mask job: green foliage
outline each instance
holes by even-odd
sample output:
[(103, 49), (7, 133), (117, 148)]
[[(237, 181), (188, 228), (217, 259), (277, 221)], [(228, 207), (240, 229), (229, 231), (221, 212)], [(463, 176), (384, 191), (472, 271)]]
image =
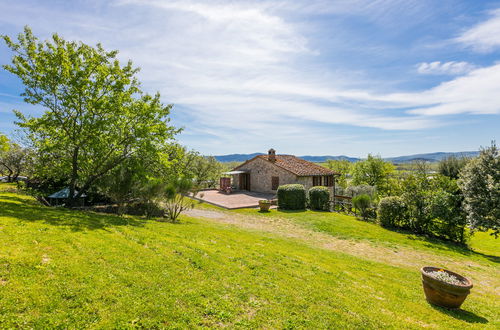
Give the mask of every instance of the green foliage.
[(468, 159), (464, 157), (459, 158), (454, 156), (449, 157), (445, 158), (438, 163), (438, 172), (442, 175), (449, 177), (453, 179), (459, 179), (459, 174), (463, 168), (464, 168), (468, 161)]
[(122, 215), (126, 210), (126, 205), (132, 202), (136, 199), (138, 199), (138, 189), (140, 189), (140, 184), (146, 179), (141, 176), (144, 174), (142, 164), (138, 159), (130, 158), (104, 176), (97, 184), (99, 188), (99, 192), (110, 198), (114, 202), (118, 205), (118, 214)]
[(347, 188), (347, 178), (350, 173), (353, 166), (353, 164), (347, 160), (327, 160), (325, 166), (326, 164), (326, 167), (336, 172), (340, 173), (340, 175), (336, 177), (336, 182), (338, 186), (344, 189)]
[(45, 107), (45, 113), (40, 117), (27, 117), (19, 112), (15, 112), (18, 119), (17, 124), (24, 129), (35, 148), (38, 156), (38, 172), (45, 176), (69, 178), (70, 197), (77, 186), (79, 192), (73, 199), (77, 199), (100, 179), (132, 155), (156, 154), (180, 131), (169, 125), (168, 117), (172, 105), (163, 105), (160, 100), (160, 95), (151, 96), (141, 91), (139, 83), (136, 78), (137, 69), (133, 67), (130, 61), (122, 67), (117, 59), (117, 51), (106, 52), (101, 45), (92, 47), (83, 43), (66, 41), (55, 33), (50, 40), (40, 42), (27, 26), (23, 33), (19, 34), (17, 43), (7, 36), (2, 37), (14, 54), (11, 65), (4, 65), (5, 69), (20, 78), (25, 87), (23, 95), (25, 102)]
[(200, 188), (214, 188), (218, 183), (221, 176), (224, 171), (224, 166), (213, 157), (211, 156), (203, 156), (198, 153), (199, 152), (192, 151), (186, 152), (183, 160), (185, 169), (184, 171), (185, 175), (193, 177), (195, 182), (195, 185)]
[(166, 217), (172, 222), (178, 222), (181, 213), (194, 207), (194, 200), (185, 196), (190, 192), (192, 192), (193, 186), (193, 182), (188, 178), (178, 178), (178, 179), (171, 181), (167, 186), (165, 190), (165, 199), (164, 203), (165, 213)]
[(371, 206), (372, 201), (370, 196), (366, 194), (360, 194), (362, 195), (355, 196), (352, 200), (353, 205), (355, 209), (359, 210), (361, 215), (364, 220), (368, 217), (368, 213), (369, 209)]
[(299, 184), (290, 184), (284, 185), (278, 187), (277, 193), (278, 201), (278, 208), (285, 210), (302, 210), (306, 208), (306, 191), (303, 185)]
[[(434, 235), (449, 240), (460, 243), (465, 243), (467, 239), (466, 228), (466, 218), (461, 206), (463, 198), (457, 188), (455, 191), (442, 189), (438, 189), (430, 194), (428, 210), (431, 220), (431, 225), (430, 232)], [(455, 180), (452, 184), (456, 185)]]
[(462, 195), (457, 185), (456, 181), (441, 175), (435, 175), (431, 177), (422, 172), (409, 174), (403, 179), (402, 184), (403, 192), (401, 196), (407, 209), (408, 215), (407, 221), (395, 223), (396, 226), (408, 229), (417, 233), (430, 235), (461, 243), (465, 243), (467, 238), (466, 229), (465, 215), (462, 209)]
[(328, 188), (323, 186), (316, 186), (309, 189), (308, 193), (309, 199), (309, 205), (312, 210), (316, 210), (325, 211), (329, 210), (330, 204), (329, 205), (330, 197), (330, 192)]
[(485, 231), (492, 230), (496, 238), (500, 233), (500, 153), (494, 141), (489, 148), (481, 150), (479, 157), (471, 160), (464, 168), (460, 175), (459, 183), (464, 196), (464, 208), (467, 215), (467, 221), (472, 230)]
[(393, 164), (385, 161), (379, 156), (373, 156), (369, 154), (366, 160), (359, 161), (355, 163), (352, 170), (353, 184), (358, 185), (364, 184), (377, 187), (377, 190), (383, 195), (390, 193), (389, 179), (395, 169)]
[(375, 186), (365, 185), (367, 184), (361, 184), (363, 185), (353, 186), (349, 186), (344, 192), (346, 196), (354, 197), (362, 194), (369, 195), (371, 199), (375, 199), (377, 194), (377, 190)]
[(408, 222), (407, 208), (404, 201), (401, 197), (397, 196), (389, 196), (381, 199), (378, 205), (377, 212), (377, 217), (381, 225), (385, 227), (406, 227)]
[(0, 133), (0, 155), (5, 152), (8, 151), (9, 147), (10, 141), (4, 134)]
[(149, 218), (161, 215), (157, 213), (159, 203), (165, 199), (165, 195), (167, 194), (165, 181), (158, 178), (148, 177), (145, 181), (141, 182), (138, 191), (139, 200), (145, 209), (145, 215)]
[(403, 192), (401, 196), (408, 208), (409, 220), (408, 224), (405, 225), (406, 228), (418, 233), (425, 233), (429, 231), (428, 226), (430, 222), (429, 214), (427, 213), (428, 199), (428, 193), (430, 190), (430, 179), (425, 175), (421, 175), (410, 173), (402, 181)]
[(28, 174), (31, 163), (31, 154), (29, 150), (13, 142), (6, 138), (4, 140), (0, 134), (0, 143), (3, 143), (0, 146), (0, 174), (6, 174), (8, 182), (15, 182), (19, 175), (24, 174)]
[(433, 170), (432, 166), (430, 162), (425, 160), (418, 159), (413, 161), (409, 164), (409, 170), (418, 175), (422, 176), (426, 176), (430, 175)]

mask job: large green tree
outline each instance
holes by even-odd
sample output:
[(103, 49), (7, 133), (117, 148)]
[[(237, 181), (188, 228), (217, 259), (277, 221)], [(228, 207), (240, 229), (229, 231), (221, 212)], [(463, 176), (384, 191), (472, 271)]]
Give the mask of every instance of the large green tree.
[(387, 194), (390, 189), (389, 184), (389, 180), (394, 171), (394, 166), (392, 163), (384, 161), (381, 157), (369, 154), (366, 160), (359, 161), (354, 164), (352, 171), (353, 184), (358, 185), (365, 184), (377, 187), (378, 192), (382, 194)]
[(459, 184), (464, 196), (464, 206), (468, 223), (472, 230), (486, 231), (491, 229), (496, 238), (500, 233), (500, 152), (494, 142), (490, 147), (482, 150), (479, 156), (469, 161), (460, 174)]
[[(70, 196), (70, 203), (91, 187), (95, 182), (115, 168), (132, 155), (144, 153), (155, 153), (165, 145), (179, 131), (169, 124), (169, 114), (172, 106), (162, 104), (159, 94), (152, 96), (143, 92), (136, 76), (138, 69), (133, 67), (130, 61), (123, 65), (117, 60), (117, 51), (105, 51), (99, 43), (95, 48), (80, 42), (66, 41), (55, 33), (50, 40), (40, 42), (27, 26), (16, 42), (7, 36), (2, 36), (7, 45), (13, 51), (12, 64), (3, 66), (6, 70), (19, 77), (25, 88), (23, 95), (26, 102), (45, 107), (45, 113), (40, 117), (27, 117), (18, 111), (14, 111), (18, 119), (17, 124), (24, 129), (38, 153), (44, 171), (69, 178)], [(75, 194), (77, 186), (79, 193)]]

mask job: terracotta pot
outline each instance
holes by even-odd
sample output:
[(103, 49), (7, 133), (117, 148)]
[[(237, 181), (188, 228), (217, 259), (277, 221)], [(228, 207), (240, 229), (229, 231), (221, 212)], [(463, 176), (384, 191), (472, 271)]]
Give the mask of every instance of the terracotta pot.
[(271, 204), (269, 201), (259, 201), (259, 206), (261, 211), (269, 211)]
[(453, 308), (455, 309), (460, 307), (470, 292), (470, 290), (473, 286), (472, 282), (468, 279), (456, 273), (446, 270), (442, 271), (454, 276), (461, 281), (461, 284), (455, 285), (436, 279), (428, 274), (428, 272), (441, 270), (440, 268), (434, 267), (423, 267), (421, 270), (423, 287), (426, 298), (429, 303), (447, 308)]

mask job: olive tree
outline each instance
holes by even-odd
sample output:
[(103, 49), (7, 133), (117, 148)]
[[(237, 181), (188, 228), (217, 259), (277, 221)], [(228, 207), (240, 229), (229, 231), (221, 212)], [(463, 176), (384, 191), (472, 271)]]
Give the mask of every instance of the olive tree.
[[(158, 148), (180, 131), (169, 125), (168, 116), (172, 106), (162, 104), (159, 94), (152, 96), (143, 92), (136, 76), (138, 69), (134, 68), (131, 61), (122, 66), (117, 59), (117, 51), (106, 51), (99, 43), (95, 48), (81, 42), (67, 41), (55, 33), (50, 40), (40, 42), (35, 36), (27, 26), (16, 42), (7, 36), (1, 36), (13, 53), (12, 64), (3, 66), (6, 70), (20, 78), (25, 87), (22, 95), (27, 103), (44, 106), (45, 112), (41, 117), (27, 117), (17, 110), (18, 125), (25, 130), (29, 139), (38, 153), (45, 170), (69, 178), (70, 199), (69, 206), (97, 181), (132, 155), (139, 153), (156, 153)], [(74, 194), (77, 186), (79, 194)]]
[(0, 173), (5, 174), (8, 182), (12, 182), (16, 181), (20, 174), (25, 172), (27, 168), (29, 161), (30, 154), (28, 149), (22, 147), (16, 143), (11, 142), (10, 140), (6, 139), (3, 146), (0, 146)]
[(482, 149), (479, 156), (469, 161), (460, 174), (459, 184), (464, 196), (464, 207), (469, 225), (472, 230), (486, 231), (491, 230), (495, 237), (498, 237), (500, 230), (500, 155), (499, 150), (494, 142), (489, 148)]
[(224, 170), (224, 166), (212, 156), (205, 156), (201, 155), (197, 152), (193, 151), (185, 152), (183, 160), (184, 165), (184, 169), (183, 171), (185, 175), (188, 175), (194, 178), (194, 182), (197, 187), (201, 187), (202, 186), (212, 188), (218, 183), (218, 180), (222, 174)]

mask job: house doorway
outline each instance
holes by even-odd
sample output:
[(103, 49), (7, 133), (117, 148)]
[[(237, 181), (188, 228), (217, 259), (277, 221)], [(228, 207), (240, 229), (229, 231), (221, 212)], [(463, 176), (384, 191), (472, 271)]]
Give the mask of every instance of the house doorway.
[(240, 190), (246, 190), (250, 191), (250, 174), (248, 173), (243, 173), (239, 174), (239, 186)]

